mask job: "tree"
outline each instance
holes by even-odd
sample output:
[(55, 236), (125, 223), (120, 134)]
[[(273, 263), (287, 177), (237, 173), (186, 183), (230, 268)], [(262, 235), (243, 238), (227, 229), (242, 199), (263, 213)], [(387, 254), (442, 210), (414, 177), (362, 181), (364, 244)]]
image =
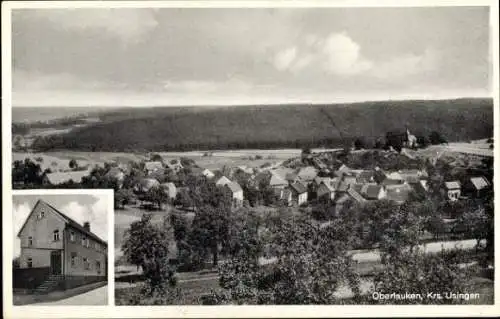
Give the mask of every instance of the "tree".
[(74, 169), (78, 168), (78, 164), (76, 160), (75, 159), (71, 159), (69, 162), (69, 168)]
[[(377, 303), (403, 304), (432, 304), (463, 303), (458, 299), (447, 299), (444, 294), (451, 292), (462, 292), (467, 291), (468, 283), (471, 279), (470, 272), (459, 267), (460, 260), (451, 260), (445, 256), (435, 255), (428, 255), (418, 249), (413, 251), (401, 251), (383, 263), (382, 271), (376, 275), (374, 291), (382, 293), (394, 293), (402, 295), (409, 292), (413, 294), (419, 294), (424, 298), (406, 299), (400, 300), (396, 299), (386, 300), (378, 300)], [(437, 293), (441, 294), (441, 299), (432, 294)]]
[(168, 202), (169, 198), (168, 195), (163, 187), (159, 186), (157, 187), (153, 187), (148, 190), (144, 196), (143, 200), (156, 204), (159, 210), (162, 210), (163, 207), (162, 204)]
[(417, 138), (417, 144), (422, 148), (423, 148), (427, 147), (430, 143), (429, 139), (424, 135), (418, 135)]
[(152, 153), (154, 154), (151, 154), (150, 159), (152, 161), (164, 162), (163, 161), (163, 160), (162, 156), (156, 153)]
[(20, 183), (26, 186), (30, 186), (41, 185), (43, 176), (40, 165), (34, 162), (31, 159), (27, 158), (23, 161), (17, 160), (13, 162), (12, 175), (12, 180), (15, 184)]
[(366, 148), (366, 143), (364, 139), (360, 137), (361, 138), (357, 138), (354, 142), (354, 147), (357, 151), (358, 150)]
[(157, 288), (162, 288), (175, 285), (176, 281), (174, 271), (168, 263), (168, 259), (169, 235), (163, 226), (154, 225), (151, 221), (152, 214), (144, 214), (140, 220), (132, 223), (129, 228), (125, 233), (125, 239), (122, 245), (122, 249), (128, 262), (142, 268), (147, 283), (150, 287)]
[[(248, 253), (233, 257), (230, 261), (224, 263), (219, 270), (221, 287), (227, 290), (232, 301), (237, 303), (270, 304), (331, 304), (336, 302), (335, 291), (344, 284), (348, 285), (359, 296), (359, 278), (353, 270), (354, 266), (352, 259), (347, 255), (348, 244), (345, 239), (346, 233), (341, 229), (335, 229), (328, 227), (320, 228), (317, 224), (302, 218), (291, 218), (279, 223), (273, 233), (272, 244), (276, 253), (276, 261), (266, 266), (262, 266), (255, 260), (259, 258), (248, 258)], [(247, 233), (243, 243), (258, 243), (258, 234)], [(243, 247), (256, 247), (251, 244)]]
[(374, 148), (377, 149), (382, 149), (384, 145), (381, 139), (379, 138), (377, 138), (376, 142), (375, 140)]
[(129, 204), (135, 197), (135, 195), (131, 189), (126, 189), (122, 188), (117, 191), (114, 192), (114, 197), (115, 209), (123, 209), (125, 205)]
[(222, 245), (227, 241), (229, 226), (229, 217), (230, 211), (229, 206), (219, 205), (221, 206), (204, 205), (197, 212), (192, 224), (189, 243), (201, 255), (205, 255), (209, 252), (212, 256), (212, 262), (213, 266), (218, 266), (219, 254)]
[(442, 144), (443, 143), (447, 143), (446, 139), (438, 132), (436, 131), (432, 131), (429, 136), (429, 140), (432, 145)]
[(470, 209), (468, 209), (458, 218), (456, 226), (467, 231), (468, 235), (476, 239), (478, 247), (480, 242), (480, 241), (487, 238), (489, 233), (491, 224), (493, 224), (493, 220), (490, 215), (486, 213), (485, 207), (477, 207)]

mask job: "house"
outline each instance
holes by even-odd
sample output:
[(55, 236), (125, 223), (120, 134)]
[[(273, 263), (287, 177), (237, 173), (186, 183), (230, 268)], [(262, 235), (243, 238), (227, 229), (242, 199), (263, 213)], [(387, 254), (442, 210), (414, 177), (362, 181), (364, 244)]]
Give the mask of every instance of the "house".
[(183, 165), (181, 164), (180, 160), (176, 159), (171, 159), (173, 160), (168, 161), (165, 166), (173, 171), (177, 173), (178, 172), (183, 169)]
[(366, 199), (355, 189), (354, 185), (348, 185), (346, 193), (354, 200), (359, 203), (365, 203), (366, 201)]
[(343, 182), (348, 185), (353, 185), (357, 183), (357, 178), (356, 176), (344, 175), (344, 177), (342, 179)]
[(291, 191), (292, 195), (292, 201), (296, 203), (300, 206), (301, 205), (307, 202), (308, 198), (308, 192), (307, 187), (300, 182), (296, 182), (296, 183), (291, 184), (288, 189)]
[(228, 177), (223, 176), (217, 180), (216, 183), (217, 186), (224, 186), (231, 183), (232, 181), (227, 178)]
[[(17, 234), (21, 244), (20, 257), (20, 269), (21, 275), (26, 282), (14, 280), (14, 286), (19, 285), (30, 286), (38, 292), (43, 293), (59, 288), (67, 289), (94, 282), (107, 281), (107, 243), (89, 230), (91, 224), (87, 222), (81, 225), (49, 204), (42, 200), (38, 200), (28, 217)], [(14, 271), (14, 277), (18, 277)]]
[(90, 170), (84, 170), (82, 171), (75, 171), (59, 172), (49, 173), (44, 175), (42, 183), (45, 185), (57, 185), (70, 182), (71, 181), (78, 184), (82, 182), (82, 178), (90, 175)]
[(380, 185), (374, 184), (356, 184), (352, 186), (353, 189), (367, 200), (378, 200), (382, 199), (386, 197), (386, 192), (385, 187)]
[(290, 184), (282, 177), (273, 171), (271, 171), (271, 177), (269, 181), (269, 185), (273, 188), (283, 188)]
[(476, 197), (479, 197), (484, 196), (485, 192), (491, 188), (491, 184), (489, 182), (484, 176), (476, 176), (478, 177), (473, 177), (468, 180), (465, 186), (467, 192)]
[(323, 198), (327, 199), (332, 200), (335, 198), (335, 184), (330, 180), (323, 180), (317, 189), (316, 194), (317, 194), (317, 198)]
[(215, 177), (215, 174), (211, 171), (209, 169), (205, 169), (202, 171), (202, 175), (206, 177), (207, 179), (211, 179)]
[(421, 179), (422, 180), (418, 180), (418, 182), (412, 182), (407, 184), (412, 187), (415, 192), (419, 194), (425, 194), (429, 191), (428, 190), (427, 180)]
[(159, 161), (150, 161), (144, 163), (144, 171), (146, 175), (150, 175), (154, 173), (155, 174), (159, 174), (163, 175), (164, 174), (164, 170), (163, 163)]
[(285, 179), (289, 184), (291, 184), (295, 182), (299, 181), (298, 175), (296, 173), (292, 172), (286, 174)]
[(358, 174), (356, 179), (357, 181), (357, 183), (361, 183), (363, 184), (367, 183), (371, 183), (375, 182), (375, 172), (370, 170), (363, 170)]
[(351, 169), (344, 164), (341, 164), (335, 172), (334, 174), (339, 177), (341, 177), (346, 174), (349, 174), (351, 171)]
[(402, 183), (404, 182), (404, 178), (402, 176), (399, 172), (391, 172), (386, 174), (386, 178), (391, 180), (400, 181)]
[(153, 188), (157, 187), (161, 186), (160, 185), (159, 181), (153, 178), (142, 178), (134, 185), (133, 190), (135, 194), (141, 195), (146, 193)]
[(386, 188), (395, 187), (405, 184), (406, 183), (402, 180), (400, 180), (394, 179), (386, 178), (379, 184), (385, 186)]
[(224, 189), (228, 191), (235, 204), (241, 204), (244, 198), (243, 191), (243, 190), (239, 184), (235, 182), (230, 182), (230, 183), (223, 185)]
[(297, 175), (300, 180), (305, 183), (309, 183), (313, 181), (316, 176), (318, 175), (318, 171), (315, 167), (311, 166), (307, 166), (307, 167), (302, 168), (298, 171)]
[(454, 201), (458, 200), (461, 194), (461, 185), (459, 181), (448, 181), (450, 182), (445, 182), (445, 188), (447, 197), (450, 201)]
[(401, 204), (405, 202), (408, 198), (410, 194), (410, 193), (415, 190), (408, 184), (401, 184), (397, 185), (393, 185), (392, 187), (386, 187), (386, 199), (398, 203), (396, 204)]
[(177, 189), (174, 183), (170, 182), (166, 183), (161, 184), (165, 192), (168, 196), (171, 199), (175, 199), (177, 194)]
[(119, 188), (121, 188), (123, 186), (123, 182), (125, 178), (125, 174), (120, 168), (116, 167), (111, 167), (105, 175), (105, 177), (109, 179), (114, 180), (117, 182)]

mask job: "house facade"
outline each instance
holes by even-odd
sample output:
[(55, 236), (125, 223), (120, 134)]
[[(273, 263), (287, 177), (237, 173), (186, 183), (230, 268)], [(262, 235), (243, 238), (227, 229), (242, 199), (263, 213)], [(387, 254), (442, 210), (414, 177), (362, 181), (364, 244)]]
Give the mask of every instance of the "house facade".
[[(45, 280), (57, 278), (50, 283), (68, 288), (92, 282), (107, 280), (107, 243), (91, 232), (89, 223), (81, 225), (40, 199), (31, 212), (17, 235), (21, 242), (20, 261), (20, 268), (25, 269), (25, 273), (29, 274), (30, 269), (38, 274), (36, 279), (42, 287)], [(45, 286), (48, 290), (50, 287)]]
[(453, 201), (454, 201), (458, 200), (461, 194), (461, 185), (459, 181), (451, 181), (449, 182), (445, 182), (446, 195), (447, 195), (448, 200)]
[(289, 190), (291, 191), (292, 197), (292, 201), (298, 205), (300, 206), (301, 205), (307, 202), (308, 198), (308, 194), (307, 187), (302, 184), (302, 183), (298, 182), (294, 183), (289, 186)]

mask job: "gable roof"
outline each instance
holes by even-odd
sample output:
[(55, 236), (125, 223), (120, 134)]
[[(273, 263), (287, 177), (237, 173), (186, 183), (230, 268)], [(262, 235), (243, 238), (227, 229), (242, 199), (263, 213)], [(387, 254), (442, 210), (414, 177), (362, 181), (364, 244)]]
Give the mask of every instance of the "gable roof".
[(470, 178), (470, 180), (472, 184), (476, 189), (477, 190), (481, 190), (490, 186), (490, 184), (485, 177), (481, 176), (477, 177), (474, 177)]
[(378, 199), (379, 194), (380, 192), (383, 188), (384, 187), (379, 185), (373, 184), (365, 184), (363, 188), (362, 195), (369, 199)]
[(302, 194), (307, 192), (307, 188), (302, 183), (298, 182), (297, 182), (290, 185), (291, 190), (297, 193), (298, 194)]
[(269, 184), (271, 185), (269, 186), (286, 185), (289, 183), (287, 181), (277, 174), (278, 173), (271, 172), (271, 176)]
[(388, 179), (397, 180), (403, 180), (403, 178), (399, 172), (389, 172), (391, 173), (387, 173), (386, 175)]
[(45, 175), (50, 184), (55, 185), (57, 185), (63, 183), (68, 182), (71, 180), (76, 183), (81, 183), (83, 177), (90, 175), (90, 171), (89, 170), (85, 170), (83, 171), (77, 171), (59, 172), (49, 173)]
[(354, 199), (358, 202), (362, 203), (367, 201), (353, 188), (355, 187), (348, 187), (347, 189), (347, 193)]
[(95, 234), (90, 231), (86, 230), (84, 227), (74, 220), (61, 212), (57, 209), (51, 205), (41, 199), (39, 199), (32, 210), (32, 211), (21, 228), (18, 233), (18, 237), (24, 228), (31, 214), (40, 203), (44, 204), (53, 210), (56, 214), (57, 215), (63, 219), (66, 224), (78, 230), (107, 247), (107, 242), (103, 240)]
[(460, 182), (458, 181), (448, 181), (450, 182), (445, 182), (445, 186), (448, 190), (455, 189), (460, 189), (461, 187)]
[(308, 167), (301, 168), (298, 172), (297, 174), (299, 178), (305, 181), (310, 181), (314, 179), (317, 175), (318, 174), (318, 170), (315, 167), (311, 166), (306, 166)]
[(410, 193), (413, 189), (410, 185), (404, 184), (397, 187), (387, 188), (386, 193), (386, 199), (394, 201), (398, 203), (402, 203), (406, 201)]
[(216, 185), (226, 185), (232, 182), (232, 181), (225, 176), (223, 176), (216, 181)]
[(320, 182), (320, 186), (319, 187), (323, 186), (327, 188), (329, 190), (327, 191), (333, 192), (335, 191), (335, 187), (333, 182), (331, 181), (324, 180)]
[(238, 183), (234, 182), (231, 182), (225, 185), (225, 186), (229, 188), (230, 189), (232, 193), (234, 193), (242, 191), (242, 189), (240, 185)]
[(366, 183), (374, 179), (375, 175), (375, 172), (373, 171), (367, 170), (363, 170), (357, 177), (358, 182), (365, 183)]
[(148, 161), (150, 162), (145, 162), (144, 167), (147, 170), (152, 170), (163, 169), (163, 163), (159, 161)]

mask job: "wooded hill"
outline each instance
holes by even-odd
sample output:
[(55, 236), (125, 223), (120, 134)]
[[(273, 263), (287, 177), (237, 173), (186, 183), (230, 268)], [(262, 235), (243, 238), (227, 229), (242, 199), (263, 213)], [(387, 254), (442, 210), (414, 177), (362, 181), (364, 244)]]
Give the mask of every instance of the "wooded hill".
[(86, 151), (180, 151), (214, 149), (233, 149), (256, 148), (260, 149), (314, 147), (342, 147), (343, 141), (339, 133), (320, 109), (324, 109), (331, 115), (344, 138), (344, 142), (351, 142), (358, 137), (363, 137), (369, 142), (384, 137), (387, 131), (404, 131), (407, 125), (413, 135), (427, 135), (432, 131), (438, 131), (449, 141), (465, 141), (493, 136), (493, 99), (457, 99), (455, 100), (427, 100), (368, 102), (347, 104), (312, 105), (302, 104), (255, 106), (173, 108), (169, 107), (139, 108), (126, 108), (106, 113), (100, 115), (102, 122), (94, 125), (76, 129), (68, 133), (38, 139), (34, 144), (35, 150), (42, 151), (58, 149), (68, 149)]

